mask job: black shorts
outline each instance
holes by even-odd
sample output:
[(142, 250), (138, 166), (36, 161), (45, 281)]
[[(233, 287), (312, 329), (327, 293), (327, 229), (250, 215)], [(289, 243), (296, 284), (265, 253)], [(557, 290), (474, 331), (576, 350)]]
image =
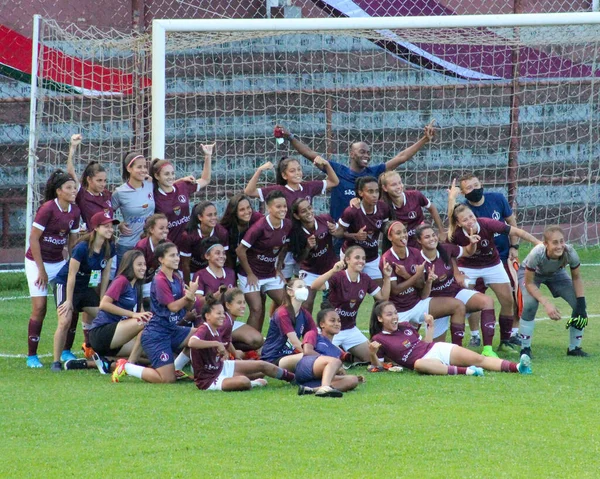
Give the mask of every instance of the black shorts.
[(94, 351), (103, 356), (116, 356), (121, 348), (110, 349), (110, 346), (119, 322), (114, 322), (94, 328), (89, 331), (89, 338), (90, 344), (94, 350)]
[[(73, 311), (80, 312), (87, 307), (99, 307), (100, 299), (95, 289), (87, 287), (85, 289), (79, 290), (75, 289), (73, 295)], [(67, 284), (56, 284), (54, 290), (54, 295), (57, 308), (66, 301), (66, 292)]]

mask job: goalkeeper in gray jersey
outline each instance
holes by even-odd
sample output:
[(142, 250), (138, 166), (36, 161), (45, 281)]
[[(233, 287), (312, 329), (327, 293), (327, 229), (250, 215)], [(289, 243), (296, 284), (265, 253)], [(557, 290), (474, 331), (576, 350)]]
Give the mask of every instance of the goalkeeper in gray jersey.
[[(564, 234), (561, 228), (557, 226), (549, 226), (544, 232), (544, 242), (534, 247), (521, 264), (518, 274), (518, 279), (522, 295), (523, 307), (519, 332), (522, 343), (521, 354), (528, 354), (531, 358), (531, 343), (534, 327), (534, 320), (539, 304), (543, 305), (550, 319), (555, 320), (561, 320), (561, 314), (548, 298), (544, 297), (540, 290), (541, 283), (546, 285), (554, 297), (561, 297), (572, 307), (572, 314), (566, 325), (570, 335), (570, 343), (567, 352), (567, 356), (589, 356), (580, 347), (583, 335), (583, 331), (588, 322), (583, 284), (580, 273), (580, 261), (578, 255), (572, 246), (565, 244)], [(567, 265), (571, 268), (571, 278), (567, 273), (565, 269)]]

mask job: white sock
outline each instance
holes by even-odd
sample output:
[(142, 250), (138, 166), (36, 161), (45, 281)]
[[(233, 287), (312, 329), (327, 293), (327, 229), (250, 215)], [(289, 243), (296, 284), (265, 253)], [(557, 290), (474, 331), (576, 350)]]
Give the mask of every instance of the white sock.
[(480, 337), (480, 331), (478, 330), (472, 330), (471, 333), (471, 337)]
[(251, 386), (252, 388), (257, 387), (263, 387), (267, 385), (267, 381), (265, 379), (259, 378), (260, 379), (252, 380), (251, 382)]
[(513, 327), (511, 331), (511, 337), (516, 336), (518, 334), (519, 328), (517, 327)]
[(143, 371), (145, 368), (142, 366), (127, 362), (125, 366), (125, 370), (128, 375), (134, 377), (141, 379), (142, 379), (142, 375)]
[(189, 357), (182, 352), (177, 356), (177, 357), (174, 362), (174, 366), (176, 370), (181, 370), (189, 363), (190, 359), (190, 357)]

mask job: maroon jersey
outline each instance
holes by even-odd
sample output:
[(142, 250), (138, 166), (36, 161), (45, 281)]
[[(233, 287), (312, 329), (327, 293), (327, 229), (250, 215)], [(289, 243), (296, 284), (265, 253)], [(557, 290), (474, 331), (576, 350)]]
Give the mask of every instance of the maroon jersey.
[(218, 223), (208, 236), (203, 236), (200, 228), (192, 232), (188, 232), (184, 235), (184, 239), (181, 251), (181, 256), (191, 256), (190, 263), (190, 271), (193, 273), (203, 268), (207, 267), (208, 263), (205, 257), (206, 252), (201, 240), (205, 238), (215, 237), (224, 248), (226, 252), (229, 248), (229, 236), (227, 230)]
[(329, 301), (340, 316), (342, 325), (340, 329), (344, 330), (353, 328), (356, 324), (356, 318), (359, 307), (367, 294), (376, 295), (381, 289), (374, 280), (365, 274), (359, 274), (356, 282), (351, 281), (346, 270), (335, 273), (329, 280), (327, 286), (329, 290)]
[(367, 214), (362, 205), (358, 208), (350, 207), (346, 208), (339, 220), (339, 224), (346, 228), (348, 233), (358, 233), (364, 226), (368, 235), (367, 239), (363, 241), (358, 241), (346, 239), (341, 250), (345, 252), (347, 248), (353, 245), (361, 246), (365, 251), (366, 259), (367, 263), (378, 258), (379, 236), (382, 231), (383, 223), (390, 218), (390, 210), (388, 205), (382, 201), (378, 201), (372, 214)]
[(82, 222), (87, 225), (93, 215), (99, 212), (109, 213), (114, 218), (114, 211), (112, 207), (112, 195), (106, 188), (100, 195), (94, 195), (84, 188), (80, 186), (77, 193), (76, 200), (75, 199), (77, 205), (80, 209)]
[(438, 278), (432, 283), (430, 297), (454, 297), (463, 288), (455, 281), (454, 274), (451, 258), (461, 258), (463, 253), (462, 247), (451, 244), (444, 243), (439, 245), (446, 253), (449, 259), (448, 264), (446, 264), (438, 252), (436, 257), (432, 262), (423, 255), (422, 258), (426, 260), (428, 264), (426, 266), (428, 270), (433, 269)]
[[(218, 354), (217, 347), (212, 348), (196, 349), (190, 347), (191, 355), (191, 360), (194, 373), (194, 378), (196, 385), (199, 389), (208, 389), (216, 380), (220, 374), (223, 368), (223, 360)], [(210, 341), (217, 341), (223, 343), (221, 336), (218, 331), (213, 330), (207, 323), (203, 323), (196, 331), (193, 336), (201, 340)]]
[[(406, 258), (400, 259), (396, 254), (393, 249), (390, 249), (383, 254), (380, 260), (380, 269), (383, 273), (383, 264), (384, 260), (392, 266), (394, 272), (390, 280), (399, 283), (406, 281), (404, 278), (395, 276), (395, 265), (402, 265), (410, 275), (414, 275), (416, 271), (416, 266), (423, 263), (423, 259), (418, 249), (406, 247)], [(421, 300), (420, 293), (412, 286), (397, 294), (391, 294), (389, 299), (393, 302), (399, 312), (409, 311)]]
[(414, 369), (414, 363), (421, 358), (431, 350), (435, 343), (430, 343), (420, 340), (418, 331), (408, 322), (403, 322), (398, 324), (398, 329), (392, 333), (382, 332), (377, 334), (372, 337), (372, 341), (378, 341), (381, 345), (378, 352), (378, 356), (383, 356), (402, 366), (410, 369)]
[[(478, 228), (474, 233), (480, 236), (480, 240), (477, 244), (477, 248), (475, 252), (472, 256), (459, 259), (458, 265), (470, 268), (484, 268), (494, 266), (501, 263), (499, 254), (494, 241), (494, 234), (508, 234), (510, 230), (510, 226), (503, 222), (488, 218), (477, 218)], [(452, 239), (452, 243), (462, 246), (469, 246), (470, 242), (463, 228), (457, 228)]]
[(333, 238), (330, 233), (327, 224), (328, 222), (335, 223), (332, 217), (328, 214), (315, 216), (314, 230), (310, 231), (303, 226), (302, 231), (307, 238), (314, 235), (316, 240), (316, 244), (315, 248), (311, 249), (307, 257), (300, 265), (300, 270), (319, 275), (323, 274), (331, 269), (336, 261), (335, 253), (333, 249)]
[[(251, 270), (258, 279), (265, 279), (274, 277), (276, 273), (275, 270), (277, 259), (281, 248), (289, 242), (289, 234), (291, 230), (291, 221), (286, 218), (282, 222), (281, 226), (277, 229), (273, 227), (270, 221), (269, 216), (265, 216), (248, 229), (241, 243), (248, 248), (246, 254)], [(242, 267), (239, 272), (240, 275), (247, 276), (245, 271)]]
[(145, 283), (150, 283), (154, 277), (154, 276), (160, 265), (154, 254), (154, 247), (149, 237), (145, 237), (137, 242), (134, 249), (141, 251), (144, 255), (147, 267), (145, 277)]
[[(34, 219), (33, 226), (43, 232), (39, 240), (41, 252), (42, 261), (46, 263), (58, 263), (64, 260), (63, 255), (63, 249), (68, 243), (69, 233), (79, 233), (80, 215), (80, 209), (75, 205), (69, 205), (66, 211), (62, 210), (59, 205), (58, 200), (54, 199), (46, 202), (39, 208)], [(29, 247), (25, 255), (27, 259), (35, 261)]]
[(228, 312), (225, 312), (225, 318), (222, 326), (218, 330), (219, 334), (221, 338), (221, 342), (225, 345), (226, 349), (232, 341), (232, 336), (233, 328), (235, 321)]
[(404, 224), (407, 230), (408, 236), (408, 245), (415, 248), (419, 248), (419, 245), (416, 239), (415, 234), (416, 229), (420, 224), (424, 222), (424, 215), (422, 209), (427, 208), (431, 205), (430, 201), (420, 191), (413, 190), (403, 192), (404, 203), (402, 207), (393, 206), (393, 211), (396, 219)]
[(316, 180), (316, 181), (301, 182), (298, 190), (294, 190), (287, 185), (272, 185), (257, 189), (260, 201), (264, 202), (269, 193), (273, 191), (280, 191), (284, 194), (288, 208), (287, 217), (291, 219), (292, 214), (291, 209), (293, 202), (298, 199), (305, 199), (312, 204), (312, 198), (315, 196), (326, 194), (326, 180)]
[(209, 267), (207, 267), (196, 272), (193, 277), (194, 281), (198, 280), (198, 286), (197, 293), (205, 296), (209, 294), (213, 294), (217, 292), (221, 286), (225, 286), (229, 289), (234, 288), (236, 284), (235, 274), (232, 269), (225, 267), (223, 268), (215, 274)]
[(169, 233), (168, 234), (168, 240), (172, 241), (181, 251), (183, 245), (185, 229), (190, 220), (190, 196), (200, 189), (199, 183), (180, 180), (174, 183), (172, 191), (167, 193), (160, 188), (155, 188), (154, 192), (155, 208), (155, 213), (163, 213), (167, 217)]

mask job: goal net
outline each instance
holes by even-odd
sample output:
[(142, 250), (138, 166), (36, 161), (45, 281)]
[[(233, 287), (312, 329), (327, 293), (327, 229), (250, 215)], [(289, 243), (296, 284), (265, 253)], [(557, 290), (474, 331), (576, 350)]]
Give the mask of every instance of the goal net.
[[(538, 234), (548, 224), (562, 224), (571, 243), (598, 244), (598, 173), (600, 156), (598, 94), (600, 25), (576, 25), (525, 27), (482, 27), (332, 31), (288, 31), (166, 32), (164, 80), (152, 75), (151, 36), (132, 37), (112, 32), (74, 30), (45, 22), (41, 44), (84, 61), (80, 82), (93, 77), (94, 83), (65, 92), (38, 90), (35, 185), (39, 189), (52, 168), (65, 163), (70, 133), (81, 132), (85, 139), (77, 171), (90, 159), (97, 159), (107, 167), (111, 185), (120, 184), (120, 159), (130, 148), (143, 148), (149, 156), (152, 137), (154, 153), (173, 160), (178, 175), (201, 174), (203, 157), (200, 144), (217, 142), (212, 185), (198, 196), (215, 200), (221, 212), (229, 196), (242, 190), (258, 165), (288, 155), (300, 157), (286, 144), (279, 146), (273, 136), (274, 124), (282, 124), (326, 158), (347, 165), (350, 142), (361, 140), (371, 145), (372, 164), (386, 161), (420, 138), (425, 123), (436, 120), (436, 139), (400, 168), (406, 188), (422, 190), (442, 212), (446, 210), (446, 190), (452, 180), (467, 171), (477, 172), (487, 190), (505, 193), (517, 213), (518, 224)], [(161, 87), (165, 94), (159, 108), (152, 104), (151, 89)], [(102, 67), (115, 74), (93, 75), (90, 65)], [(305, 177), (321, 175), (304, 160)], [(314, 202), (319, 211), (327, 211), (327, 197)], [(120, 91), (114, 86), (116, 72), (122, 72)], [(264, 182), (274, 182), (274, 176), (263, 175)], [(164, 140), (164, 150), (154, 148)]]

